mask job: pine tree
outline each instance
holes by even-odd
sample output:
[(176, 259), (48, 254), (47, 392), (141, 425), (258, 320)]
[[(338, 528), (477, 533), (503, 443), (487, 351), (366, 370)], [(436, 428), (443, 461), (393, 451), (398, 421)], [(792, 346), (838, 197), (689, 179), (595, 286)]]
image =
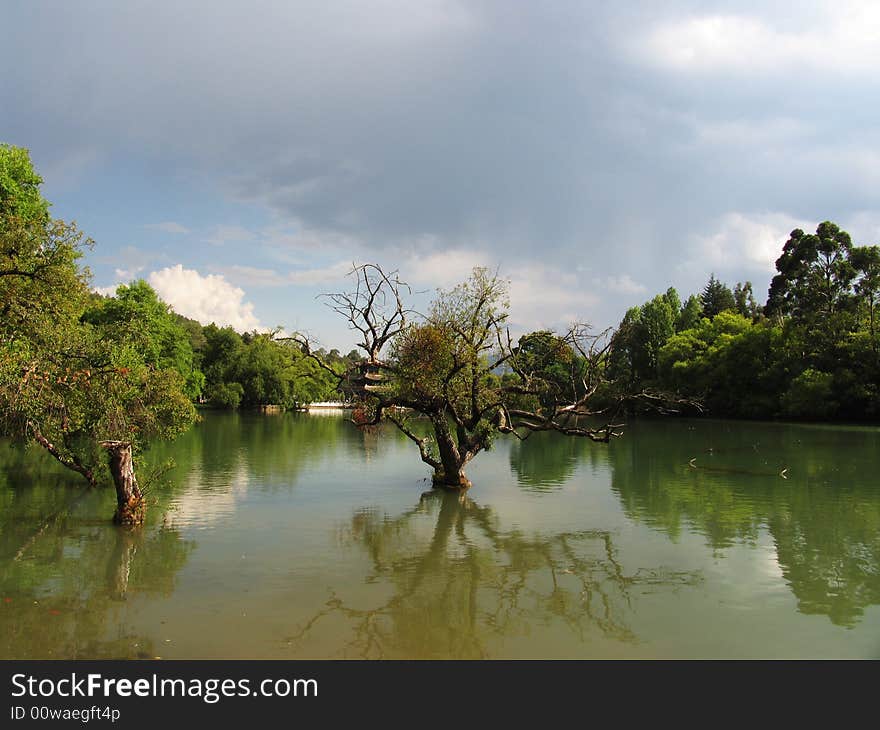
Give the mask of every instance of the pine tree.
[(736, 308), (736, 304), (734, 296), (729, 287), (714, 277), (714, 273), (711, 273), (709, 281), (703, 290), (700, 296), (700, 301), (702, 305), (702, 317), (711, 318), (723, 311)]

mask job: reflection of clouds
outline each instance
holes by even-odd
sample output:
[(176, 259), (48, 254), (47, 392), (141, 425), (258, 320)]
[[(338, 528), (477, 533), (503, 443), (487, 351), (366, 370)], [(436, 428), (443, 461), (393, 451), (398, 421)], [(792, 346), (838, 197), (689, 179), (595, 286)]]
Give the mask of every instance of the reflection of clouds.
[(782, 581), (784, 576), (783, 571), (779, 563), (777, 551), (774, 545), (763, 545), (760, 549), (756, 551), (755, 561), (756, 569), (762, 576), (778, 581)]
[(205, 528), (215, 526), (235, 513), (239, 502), (245, 495), (249, 486), (249, 470), (247, 460), (239, 453), (236, 465), (227, 472), (220, 475), (213, 475), (211, 481), (207, 484), (201, 465), (195, 466), (189, 474), (182, 492), (172, 502), (166, 517), (166, 523), (173, 527), (188, 527)]

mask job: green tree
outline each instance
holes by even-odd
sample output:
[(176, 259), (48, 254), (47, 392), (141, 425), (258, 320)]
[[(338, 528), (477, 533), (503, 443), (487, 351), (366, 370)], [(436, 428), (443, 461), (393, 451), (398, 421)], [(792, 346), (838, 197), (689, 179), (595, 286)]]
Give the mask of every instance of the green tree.
[(851, 252), (850, 261), (856, 272), (858, 277), (855, 287), (857, 302), (866, 319), (866, 323), (873, 349), (877, 353), (875, 316), (878, 303), (880, 299), (880, 246), (876, 246), (854, 247)]
[(837, 405), (833, 397), (833, 375), (827, 373), (808, 368), (795, 378), (783, 396), (782, 401), (783, 412), (786, 416), (819, 418), (831, 416), (835, 413)]
[(293, 371), (294, 353), (290, 348), (282, 348), (267, 335), (256, 335), (241, 351), (234, 365), (234, 380), (242, 384), (243, 390), (242, 404), (248, 406), (271, 405), (292, 406), (291, 382), (295, 375)]
[(698, 325), (702, 314), (702, 304), (699, 297), (695, 295), (690, 295), (681, 308), (675, 326), (676, 332), (680, 332), (684, 330), (690, 329)]
[(190, 346), (196, 356), (196, 365), (201, 366), (201, 354), (204, 350), (207, 344), (203, 326), (197, 321), (183, 316), (174, 312), (173, 316), (175, 320), (180, 327), (186, 334), (189, 340)]
[[(113, 333), (82, 318), (92, 300), (88, 271), (78, 264), (84, 248), (91, 244), (75, 227), (60, 221), (45, 221), (42, 214), (49, 206), (30, 199), (39, 179), (26, 165), (11, 168), (24, 184), (16, 186), (5, 184), (0, 209), (13, 212), (0, 219), (0, 370), (0, 432), (20, 444), (36, 443), (65, 466), (77, 472), (92, 486), (102, 480), (99, 467), (109, 454), (110, 472), (117, 491), (117, 522), (137, 522), (143, 518), (144, 502), (134, 473), (132, 450), (153, 437), (171, 437), (191, 425), (196, 415), (183, 390), (183, 381), (177, 372), (147, 363), (133, 338), (116, 338)], [(31, 201), (23, 206), (14, 196)], [(37, 212), (23, 217), (23, 209)]]
[(119, 286), (114, 296), (102, 300), (83, 314), (84, 321), (99, 327), (106, 336), (117, 342), (127, 342), (138, 349), (145, 364), (154, 366), (159, 369), (175, 369), (185, 381), (185, 391), (190, 399), (195, 400), (200, 396), (204, 383), (204, 374), (196, 367), (190, 332), (182, 326), (180, 319), (144, 280), (137, 280), (126, 286)]
[(771, 282), (766, 309), (768, 315), (788, 316), (793, 326), (801, 330), (796, 336), (805, 351), (810, 364), (830, 371), (839, 357), (839, 346), (846, 334), (855, 328), (856, 301), (851, 288), (857, 273), (850, 259), (852, 247), (850, 235), (827, 220), (819, 225), (815, 234), (808, 235), (799, 229), (793, 230), (776, 263), (777, 274)]
[(679, 313), (677, 305), (678, 301), (677, 294), (673, 299), (669, 296), (669, 292), (675, 293), (675, 289), (670, 289), (667, 295), (659, 295), (641, 307), (641, 321), (645, 330), (645, 339), (644, 344), (646, 351), (645, 359), (652, 380), (656, 375), (659, 353), (668, 340), (675, 332), (675, 323)]
[(659, 294), (641, 306), (628, 310), (614, 335), (608, 357), (608, 375), (616, 384), (617, 392), (631, 394), (650, 389), (656, 384), (659, 353), (671, 336), (680, 329), (681, 318), (699, 320), (699, 313), (694, 311), (695, 300), (692, 296), (682, 308), (677, 291), (670, 287), (665, 294)]
[(43, 180), (33, 169), (28, 150), (0, 142), (0, 226), (13, 226), (17, 223), (26, 225), (33, 224), (43, 225), (49, 223), (49, 204), (38, 190)]
[(243, 385), (235, 380), (236, 375), (235, 368), (239, 357), (245, 346), (242, 337), (231, 327), (218, 328), (214, 323), (203, 327), (204, 345), (200, 353), (201, 367), (206, 377), (205, 390), (208, 402), (215, 406), (230, 408), (238, 408), (244, 393)]
[(735, 305), (735, 309), (740, 315), (754, 319), (757, 317), (760, 311), (760, 307), (754, 297), (752, 283), (746, 280), (745, 284), (737, 283), (734, 289), (733, 294)]
[(793, 231), (777, 262), (777, 273), (772, 282), (765, 312), (755, 301), (752, 282), (738, 283), (732, 292), (712, 274), (699, 299), (691, 295), (680, 308), (674, 321), (674, 335), (670, 335), (665, 301), (675, 313), (678, 299), (673, 290), (627, 312), (616, 333), (606, 362), (617, 393), (642, 391), (698, 401), (718, 415), (757, 418), (775, 417), (871, 419), (880, 413), (880, 351), (875, 312), (880, 295), (880, 246), (856, 247), (836, 225), (826, 222), (818, 227), (815, 236)]
[(647, 330), (642, 321), (642, 310), (638, 307), (631, 307), (625, 314), (614, 335), (608, 361), (609, 375), (620, 389), (632, 391), (640, 389), (642, 382), (653, 375), (647, 348)]
[(700, 296), (700, 300), (702, 307), (702, 316), (711, 318), (724, 311), (730, 309), (735, 309), (736, 306), (733, 294), (727, 285), (716, 279), (713, 273), (703, 290)]
[(712, 319), (704, 318), (697, 327), (678, 333), (669, 339), (659, 354), (659, 386), (702, 402), (711, 412), (721, 415), (748, 417), (773, 415), (778, 409), (778, 393), (784, 373), (779, 366), (782, 333), (780, 328), (758, 324), (732, 311), (723, 311)]
[(305, 357), (300, 346), (288, 338), (278, 338), (275, 333), (247, 333), (240, 335), (230, 327), (219, 328), (213, 324), (203, 327), (204, 346), (199, 355), (206, 378), (205, 390), (208, 402), (215, 407), (229, 408), (277, 405), (286, 408), (299, 408), (314, 402), (339, 399), (348, 397), (339, 390), (339, 376), (352, 362), (350, 356), (342, 356), (335, 350), (328, 353), (321, 350), (317, 353), (328, 366), (329, 371), (319, 367), (313, 359)]
[(835, 320), (839, 314), (850, 310), (852, 301), (850, 287), (857, 272), (848, 259), (852, 246), (850, 235), (833, 223), (826, 221), (818, 225), (816, 233), (808, 235), (799, 229), (793, 231), (784, 246), (782, 255), (776, 261), (777, 274), (772, 280), (768, 298), (767, 308), (771, 314), (787, 314), (799, 321), (810, 324), (816, 324), (821, 320), (827, 321)]

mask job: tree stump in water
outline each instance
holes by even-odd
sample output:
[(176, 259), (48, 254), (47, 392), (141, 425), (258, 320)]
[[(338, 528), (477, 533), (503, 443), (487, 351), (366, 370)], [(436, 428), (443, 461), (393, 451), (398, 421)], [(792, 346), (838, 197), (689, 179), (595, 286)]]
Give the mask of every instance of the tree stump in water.
[(445, 473), (435, 471), (432, 477), (433, 484), (435, 488), (441, 488), (452, 491), (461, 491), (469, 489), (472, 485), (471, 481), (462, 472), (448, 480)]
[(138, 486), (134, 470), (131, 443), (118, 441), (104, 441), (100, 444), (109, 451), (109, 468), (115, 485), (117, 497), (117, 509), (113, 519), (116, 524), (125, 525), (132, 525), (141, 524), (144, 520), (146, 507), (144, 498)]

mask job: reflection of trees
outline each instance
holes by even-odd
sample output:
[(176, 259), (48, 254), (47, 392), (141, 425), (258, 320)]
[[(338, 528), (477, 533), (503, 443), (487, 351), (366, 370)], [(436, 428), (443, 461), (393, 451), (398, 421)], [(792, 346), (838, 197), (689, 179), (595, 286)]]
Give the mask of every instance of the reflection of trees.
[(532, 434), (524, 441), (517, 440), (511, 443), (509, 460), (512, 469), (517, 476), (518, 483), (527, 489), (540, 491), (551, 489), (565, 482), (574, 471), (579, 460), (590, 450), (595, 450), (595, 444), (584, 439), (562, 438), (557, 434), (549, 433)]
[[(617, 492), (627, 515), (677, 538), (683, 526), (704, 535), (715, 550), (725, 549), (739, 541), (752, 542), (766, 528), (776, 543), (777, 561), (803, 613), (827, 615), (835, 625), (855, 626), (867, 606), (880, 604), (880, 505), (874, 485), (878, 436), (868, 431), (824, 430), (762, 426), (736, 427), (721, 423), (692, 430), (679, 427), (641, 428), (628, 439), (614, 443), (608, 453), (612, 469), (612, 489)], [(788, 467), (787, 480), (778, 477), (782, 466)]]
[(712, 548), (719, 551), (740, 541), (757, 539), (761, 517), (755, 513), (753, 500), (737, 494), (729, 475), (689, 466), (689, 451), (655, 443), (651, 439), (645, 443), (615, 444), (609, 458), (612, 468), (612, 490), (617, 493), (628, 516), (665, 532), (674, 540), (678, 539), (684, 527), (704, 535)]
[(806, 614), (826, 614), (835, 625), (855, 626), (868, 606), (880, 604), (880, 505), (860, 499), (845, 499), (833, 509), (828, 509), (824, 499), (812, 499), (810, 495), (788, 493), (784, 499), (776, 499), (768, 516), (769, 529), (775, 540), (780, 567), (798, 601), (798, 610)]
[(342, 416), (315, 416), (299, 413), (267, 414), (207, 411), (204, 416), (204, 421), (176, 440), (173, 444), (157, 443), (148, 454), (156, 462), (172, 457), (177, 466), (169, 478), (180, 480), (197, 474), (199, 484), (213, 488), (227, 484), (230, 476), (239, 473), (244, 465), (249, 476), (268, 488), (285, 487), (296, 482), (299, 474), (328, 458), (335, 458), (346, 452), (361, 454), (360, 433)]
[(415, 508), (393, 519), (371, 510), (360, 510), (341, 532), (342, 541), (364, 548), (374, 568), (366, 583), (390, 589), (390, 597), (364, 609), (333, 594), (322, 611), (312, 617), (290, 641), (302, 640), (318, 624), (330, 616), (344, 617), (353, 631), (345, 653), (366, 658), (407, 657), (487, 657), (491, 640), (526, 634), (536, 625), (563, 624), (582, 641), (594, 629), (622, 642), (637, 641), (625, 618), (634, 591), (693, 584), (696, 575), (644, 569), (629, 574), (621, 564), (608, 531), (590, 530), (543, 536), (500, 530), (492, 510), (458, 494), (437, 490), (424, 494)]
[[(39, 452), (4, 452), (0, 471), (0, 658), (93, 658), (154, 656), (153, 647), (141, 636), (137, 626), (127, 625), (123, 614), (124, 601), (140, 595), (171, 594), (177, 574), (194, 546), (173, 530), (162, 527), (118, 528), (107, 521), (83, 522), (80, 514), (105, 514), (114, 500), (113, 490), (85, 490)], [(158, 515), (169, 495), (160, 493)]]

